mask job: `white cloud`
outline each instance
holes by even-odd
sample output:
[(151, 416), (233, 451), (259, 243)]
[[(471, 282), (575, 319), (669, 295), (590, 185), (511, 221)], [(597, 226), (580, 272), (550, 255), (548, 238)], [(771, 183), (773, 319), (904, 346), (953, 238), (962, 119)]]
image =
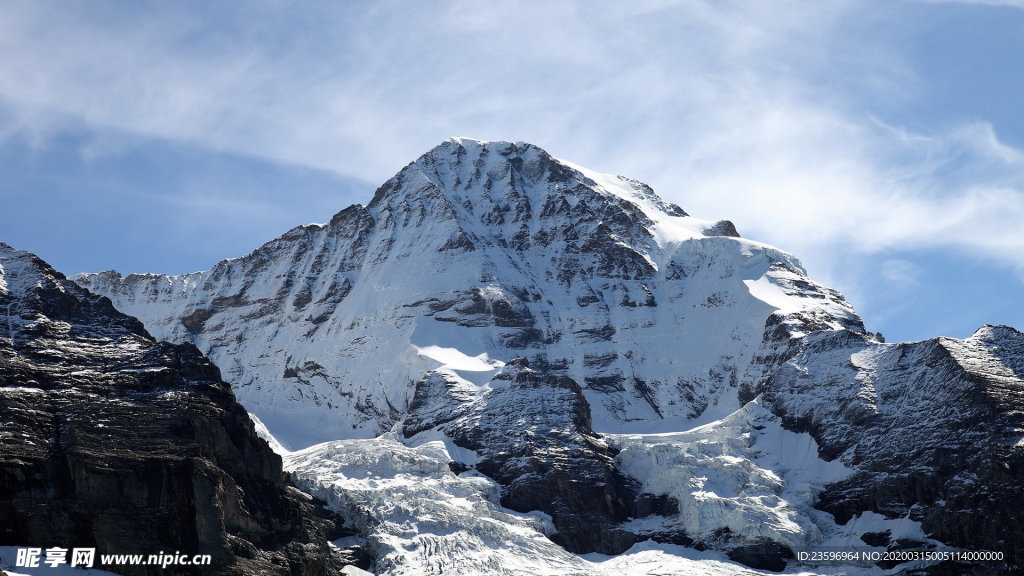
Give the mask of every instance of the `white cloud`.
[(880, 269), (880, 273), (888, 285), (898, 290), (905, 290), (915, 288), (921, 284), (919, 278), (922, 272), (921, 267), (910, 261), (902, 259), (888, 259), (883, 261)]
[(984, 121), (927, 130), (888, 125), (874, 117), (866, 101), (883, 98), (910, 103), (921, 97), (918, 77), (896, 49), (860, 35), (854, 25), (884, 8), (854, 2), (720, 2), (653, 0), (641, 3), (558, 3), (525, 5), (519, 2), (377, 3), (306, 3), (300, 11), (288, 5), (220, 5), (192, 12), (167, 4), (125, 5), (6, 4), (0, 8), (0, 45), (8, 64), (0, 68), (0, 100), (12, 111), (5, 129), (46, 135), (62, 117), (146, 136), (189, 142), (213, 149), (331, 170), (377, 183), (447, 135), (531, 141), (582, 165), (641, 178), (698, 217), (734, 219), (745, 234), (794, 251), (827, 276), (844, 257), (888, 250), (945, 247), (966, 250), (1024, 270), (1022, 152), (1001, 141)]
[[(765, 10), (721, 10), (697, 2), (644, 4), (639, 7), (561, 3), (524, 9), (520, 3), (453, 2), (444, 4), (318, 5), (297, 16), (289, 9), (221, 9), (211, 15), (152, 9), (122, 15), (115, 9), (73, 12), (64, 5), (47, 10), (34, 3), (4, 6), (3, 48), (14, 64), (0, 71), (0, 95), (15, 106), (65, 112), (99, 125), (163, 137), (198, 141), (208, 146), (333, 169), (377, 180), (424, 149), (455, 132), (495, 138), (520, 137), (547, 142), (594, 142), (595, 147), (632, 139), (630, 134), (679, 128), (682, 121), (707, 113), (700, 109), (726, 91), (743, 93), (755, 87), (734, 64), (762, 52), (772, 53), (790, 31), (810, 33), (836, 9), (779, 10), (780, 17)], [(764, 30), (763, 21), (776, 22), (776, 30)]]

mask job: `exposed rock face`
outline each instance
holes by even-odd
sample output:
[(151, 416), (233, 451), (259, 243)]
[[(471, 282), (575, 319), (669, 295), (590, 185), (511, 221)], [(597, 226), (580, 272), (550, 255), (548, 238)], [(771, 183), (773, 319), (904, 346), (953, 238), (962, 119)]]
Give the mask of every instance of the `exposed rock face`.
[(34, 256), (0, 243), (0, 488), (0, 545), (95, 547), (99, 554), (210, 554), (211, 567), (107, 567), (128, 574), (246, 574), (333, 575), (342, 565), (326, 544), (337, 522), (303, 493), (285, 483), (280, 459), (255, 432), (252, 423), (215, 367), (193, 345), (154, 342), (139, 321), (117, 312), (106, 298), (92, 294), (69, 281)]

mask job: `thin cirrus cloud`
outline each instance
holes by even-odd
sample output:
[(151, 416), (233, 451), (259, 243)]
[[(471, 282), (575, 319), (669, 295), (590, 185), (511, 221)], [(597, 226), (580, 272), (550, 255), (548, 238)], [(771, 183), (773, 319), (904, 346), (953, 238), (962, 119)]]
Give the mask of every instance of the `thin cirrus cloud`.
[(1003, 7), (1024, 8), (1024, 0), (913, 0), (924, 3), (939, 3), (958, 4)]
[[(1001, 141), (986, 118), (967, 119), (951, 125), (902, 125), (897, 111), (924, 97), (925, 84), (897, 41), (880, 41), (864, 33), (866, 21), (900, 18), (910, 5), (882, 8), (855, 1), (757, 3), (665, 0), (634, 3), (559, 3), (525, 6), (517, 2), (378, 3), (243, 4), (6, 3), (0, 10), (0, 46), (9, 57), (0, 71), (0, 102), (5, 112), (1, 135), (28, 134), (41, 145), (68, 120), (103, 131), (116, 131), (342, 174), (378, 183), (427, 148), (450, 135), (531, 141), (580, 164), (641, 178), (698, 217), (734, 219), (746, 235), (775, 243), (799, 255), (828, 277), (838, 254), (869, 254), (945, 246), (1024, 271), (1024, 205), (1021, 151)], [(883, 120), (873, 106), (883, 98), (890, 103)], [(1020, 6), (1019, 2), (978, 2)]]

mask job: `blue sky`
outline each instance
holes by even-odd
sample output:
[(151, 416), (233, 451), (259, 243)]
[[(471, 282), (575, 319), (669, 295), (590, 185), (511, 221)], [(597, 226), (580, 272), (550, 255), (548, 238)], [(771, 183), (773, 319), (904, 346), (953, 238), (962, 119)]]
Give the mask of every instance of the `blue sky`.
[(799, 256), (814, 277), (844, 292), (872, 328), (892, 341), (968, 335), (985, 322), (1024, 326), (1024, 225), (1024, 0), (952, 1), (791, 1), (487, 2), (50, 2), (14, 0), (0, 4), (0, 161), (1, 240), (39, 254), (66, 273), (109, 269), (177, 273), (208, 268), (221, 258), (240, 256), (297, 224), (322, 221), (351, 203), (368, 201), (374, 188), (415, 157), (450, 136), (529, 141), (578, 164), (643, 180), (699, 218), (734, 220), (742, 235), (776, 245)]

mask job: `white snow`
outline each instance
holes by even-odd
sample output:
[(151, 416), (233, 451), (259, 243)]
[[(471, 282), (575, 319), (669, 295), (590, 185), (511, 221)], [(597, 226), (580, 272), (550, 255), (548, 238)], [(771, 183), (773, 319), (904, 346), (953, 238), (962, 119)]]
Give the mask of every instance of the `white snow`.
[[(628, 527), (638, 530), (683, 529), (690, 535), (709, 538), (725, 527), (740, 541), (766, 538), (797, 548), (848, 534), (812, 505), (821, 486), (848, 473), (841, 463), (821, 461), (811, 437), (788, 432), (757, 402), (740, 407), (735, 391), (762, 345), (766, 320), (774, 313), (806, 312), (837, 329), (857, 317), (842, 297), (811, 282), (795, 258), (769, 246), (744, 239), (704, 235), (711, 222), (670, 214), (667, 205), (638, 183), (560, 162), (597, 184), (579, 194), (541, 179), (523, 188), (513, 181), (508, 161), (498, 150), (513, 144), (452, 139), (465, 150), (438, 149), (401, 171), (401, 188), (365, 207), (352, 208), (348, 224), (298, 228), (244, 258), (225, 260), (209, 271), (179, 276), (96, 274), (77, 278), (84, 286), (110, 297), (120, 310), (138, 317), (157, 338), (194, 343), (218, 364), (263, 436), (305, 488), (357, 521), (379, 574), (631, 575), (660, 574), (756, 574), (719, 554), (643, 542), (617, 558), (572, 555), (545, 537), (554, 529), (545, 514), (519, 514), (499, 506), (500, 486), (478, 473), (452, 474), (448, 462), (475, 463), (478, 455), (434, 431), (405, 440), (397, 433), (418, 381), (434, 369), (481, 390), (512, 358), (541, 356), (584, 387), (596, 431), (621, 450), (615, 462), (650, 493), (669, 495), (684, 504), (677, 517), (636, 519)], [(609, 245), (654, 274), (600, 273), (600, 254), (585, 253), (580, 245), (606, 222), (540, 218), (543, 205), (583, 208), (603, 202), (626, 213), (640, 212), (648, 219), (611, 236)], [(532, 215), (519, 220), (514, 209), (526, 196)], [(536, 332), (526, 344), (514, 339), (525, 325)], [(516, 235), (532, 239), (522, 250), (507, 247)], [(622, 383), (622, 390), (590, 384), (604, 379)], [(527, 150), (523, 164), (537, 161), (539, 152)], [(563, 238), (571, 225), (582, 241)], [(360, 216), (375, 225), (360, 229)], [(511, 315), (499, 323), (496, 311)]]
[(594, 171), (566, 160), (558, 159), (559, 162), (578, 171), (588, 178), (596, 182), (600, 189), (638, 206), (646, 216), (654, 222), (654, 235), (660, 247), (664, 248), (672, 244), (703, 237), (703, 230), (712, 225), (712, 222), (689, 217), (670, 216), (651, 195), (640, 192), (623, 177)]
[[(285, 465), (302, 487), (354, 520), (366, 537), (365, 547), (377, 560), (373, 572), (385, 575), (439, 574), (576, 575), (602, 576), (684, 574), (769, 574), (737, 564), (719, 552), (703, 552), (672, 545), (641, 542), (620, 556), (572, 555), (546, 538), (554, 531), (549, 518), (540, 513), (520, 514), (499, 506), (500, 486), (474, 471), (456, 475), (449, 470), (448, 462), (475, 463), (477, 454), (459, 447), (434, 430), (403, 440), (397, 431), (377, 438), (330, 442), (285, 455)], [(777, 418), (756, 401), (720, 419), (681, 433), (604, 436), (608, 442), (621, 450), (615, 463), (642, 483), (645, 492), (671, 495), (682, 503), (679, 517), (637, 519), (626, 525), (634, 530), (685, 529), (691, 536), (709, 536), (727, 526), (738, 539), (769, 538), (795, 548), (831, 546), (865, 549), (860, 534), (891, 529), (894, 535), (924, 539), (919, 525), (907, 519), (888, 519), (868, 512), (844, 526), (836, 526), (831, 516), (813, 508), (816, 493), (824, 483), (844, 478), (851, 472), (839, 461), (826, 462), (817, 457), (817, 445), (809, 435), (784, 431)], [(810, 572), (794, 564), (787, 574), (886, 574), (876, 567), (819, 567)]]
[(260, 418), (251, 413), (247, 413), (249, 417), (253, 422), (257, 435), (265, 440), (273, 451), (282, 456), (291, 453), (270, 431)]
[(435, 430), (428, 430), (419, 433), (412, 437), (403, 439), (403, 444), (411, 448), (417, 448), (427, 443), (440, 441), (444, 444), (445, 450), (449, 456), (453, 461), (468, 465), (472, 465), (478, 463), (479, 457), (475, 451), (457, 446), (454, 442), (442, 433)]
[(783, 289), (773, 282), (770, 276), (766, 275), (759, 278), (750, 280), (743, 280), (752, 296), (772, 306), (780, 311), (785, 313), (799, 311), (805, 306), (801, 298), (787, 294)]
[(141, 372), (145, 373), (150, 372), (158, 372), (170, 370), (170, 368), (165, 366), (150, 366), (152, 367), (129, 368), (123, 368), (119, 371), (124, 372)]
[(835, 526), (830, 516), (814, 509), (815, 495), (824, 484), (847, 476), (851, 472), (839, 461), (826, 462), (817, 457), (817, 445), (809, 435), (792, 433), (783, 429), (778, 419), (765, 409), (757, 400), (722, 419), (684, 432), (663, 434), (606, 436), (608, 442), (621, 450), (616, 459), (617, 465), (627, 474), (641, 482), (643, 492), (670, 496), (680, 503), (681, 514), (665, 518), (651, 517), (632, 521), (636, 530), (682, 529), (694, 539), (711, 541), (726, 527), (737, 541), (773, 540), (792, 548), (802, 547), (822, 540)]
[(804, 576), (813, 576), (817, 574), (843, 574), (848, 576), (884, 574), (882, 570), (858, 568), (853, 570), (844, 567), (834, 568), (823, 567), (812, 572), (796, 567), (790, 568), (781, 573), (756, 570), (731, 561), (723, 553), (711, 551), (698, 551), (694, 549), (670, 544), (661, 544), (650, 541), (645, 541), (635, 545), (623, 554), (616, 556), (608, 556), (594, 553), (581, 556), (592, 563), (588, 573), (597, 576), (675, 576), (679, 575), (708, 576), (747, 576), (773, 574), (784, 574)]
[(7, 386), (3, 387), (0, 387), (0, 394), (44, 394), (45, 392), (40, 388), (35, 387), (13, 386)]
[(445, 368), (456, 371), (469, 371), (474, 372), (493, 371), (503, 366), (503, 362), (490, 360), (486, 352), (473, 356), (469, 356), (454, 348), (447, 348), (433, 345), (420, 348), (416, 347), (417, 352), (421, 355), (432, 359), (442, 364), (441, 368)]
[(820, 546), (842, 548), (869, 548), (859, 536), (868, 533), (879, 533), (889, 531), (892, 540), (907, 539), (941, 545), (941, 543), (928, 538), (922, 528), (920, 522), (911, 520), (907, 517), (890, 519), (874, 512), (866, 511), (851, 519), (847, 524), (837, 527), (827, 540), (822, 542)]

